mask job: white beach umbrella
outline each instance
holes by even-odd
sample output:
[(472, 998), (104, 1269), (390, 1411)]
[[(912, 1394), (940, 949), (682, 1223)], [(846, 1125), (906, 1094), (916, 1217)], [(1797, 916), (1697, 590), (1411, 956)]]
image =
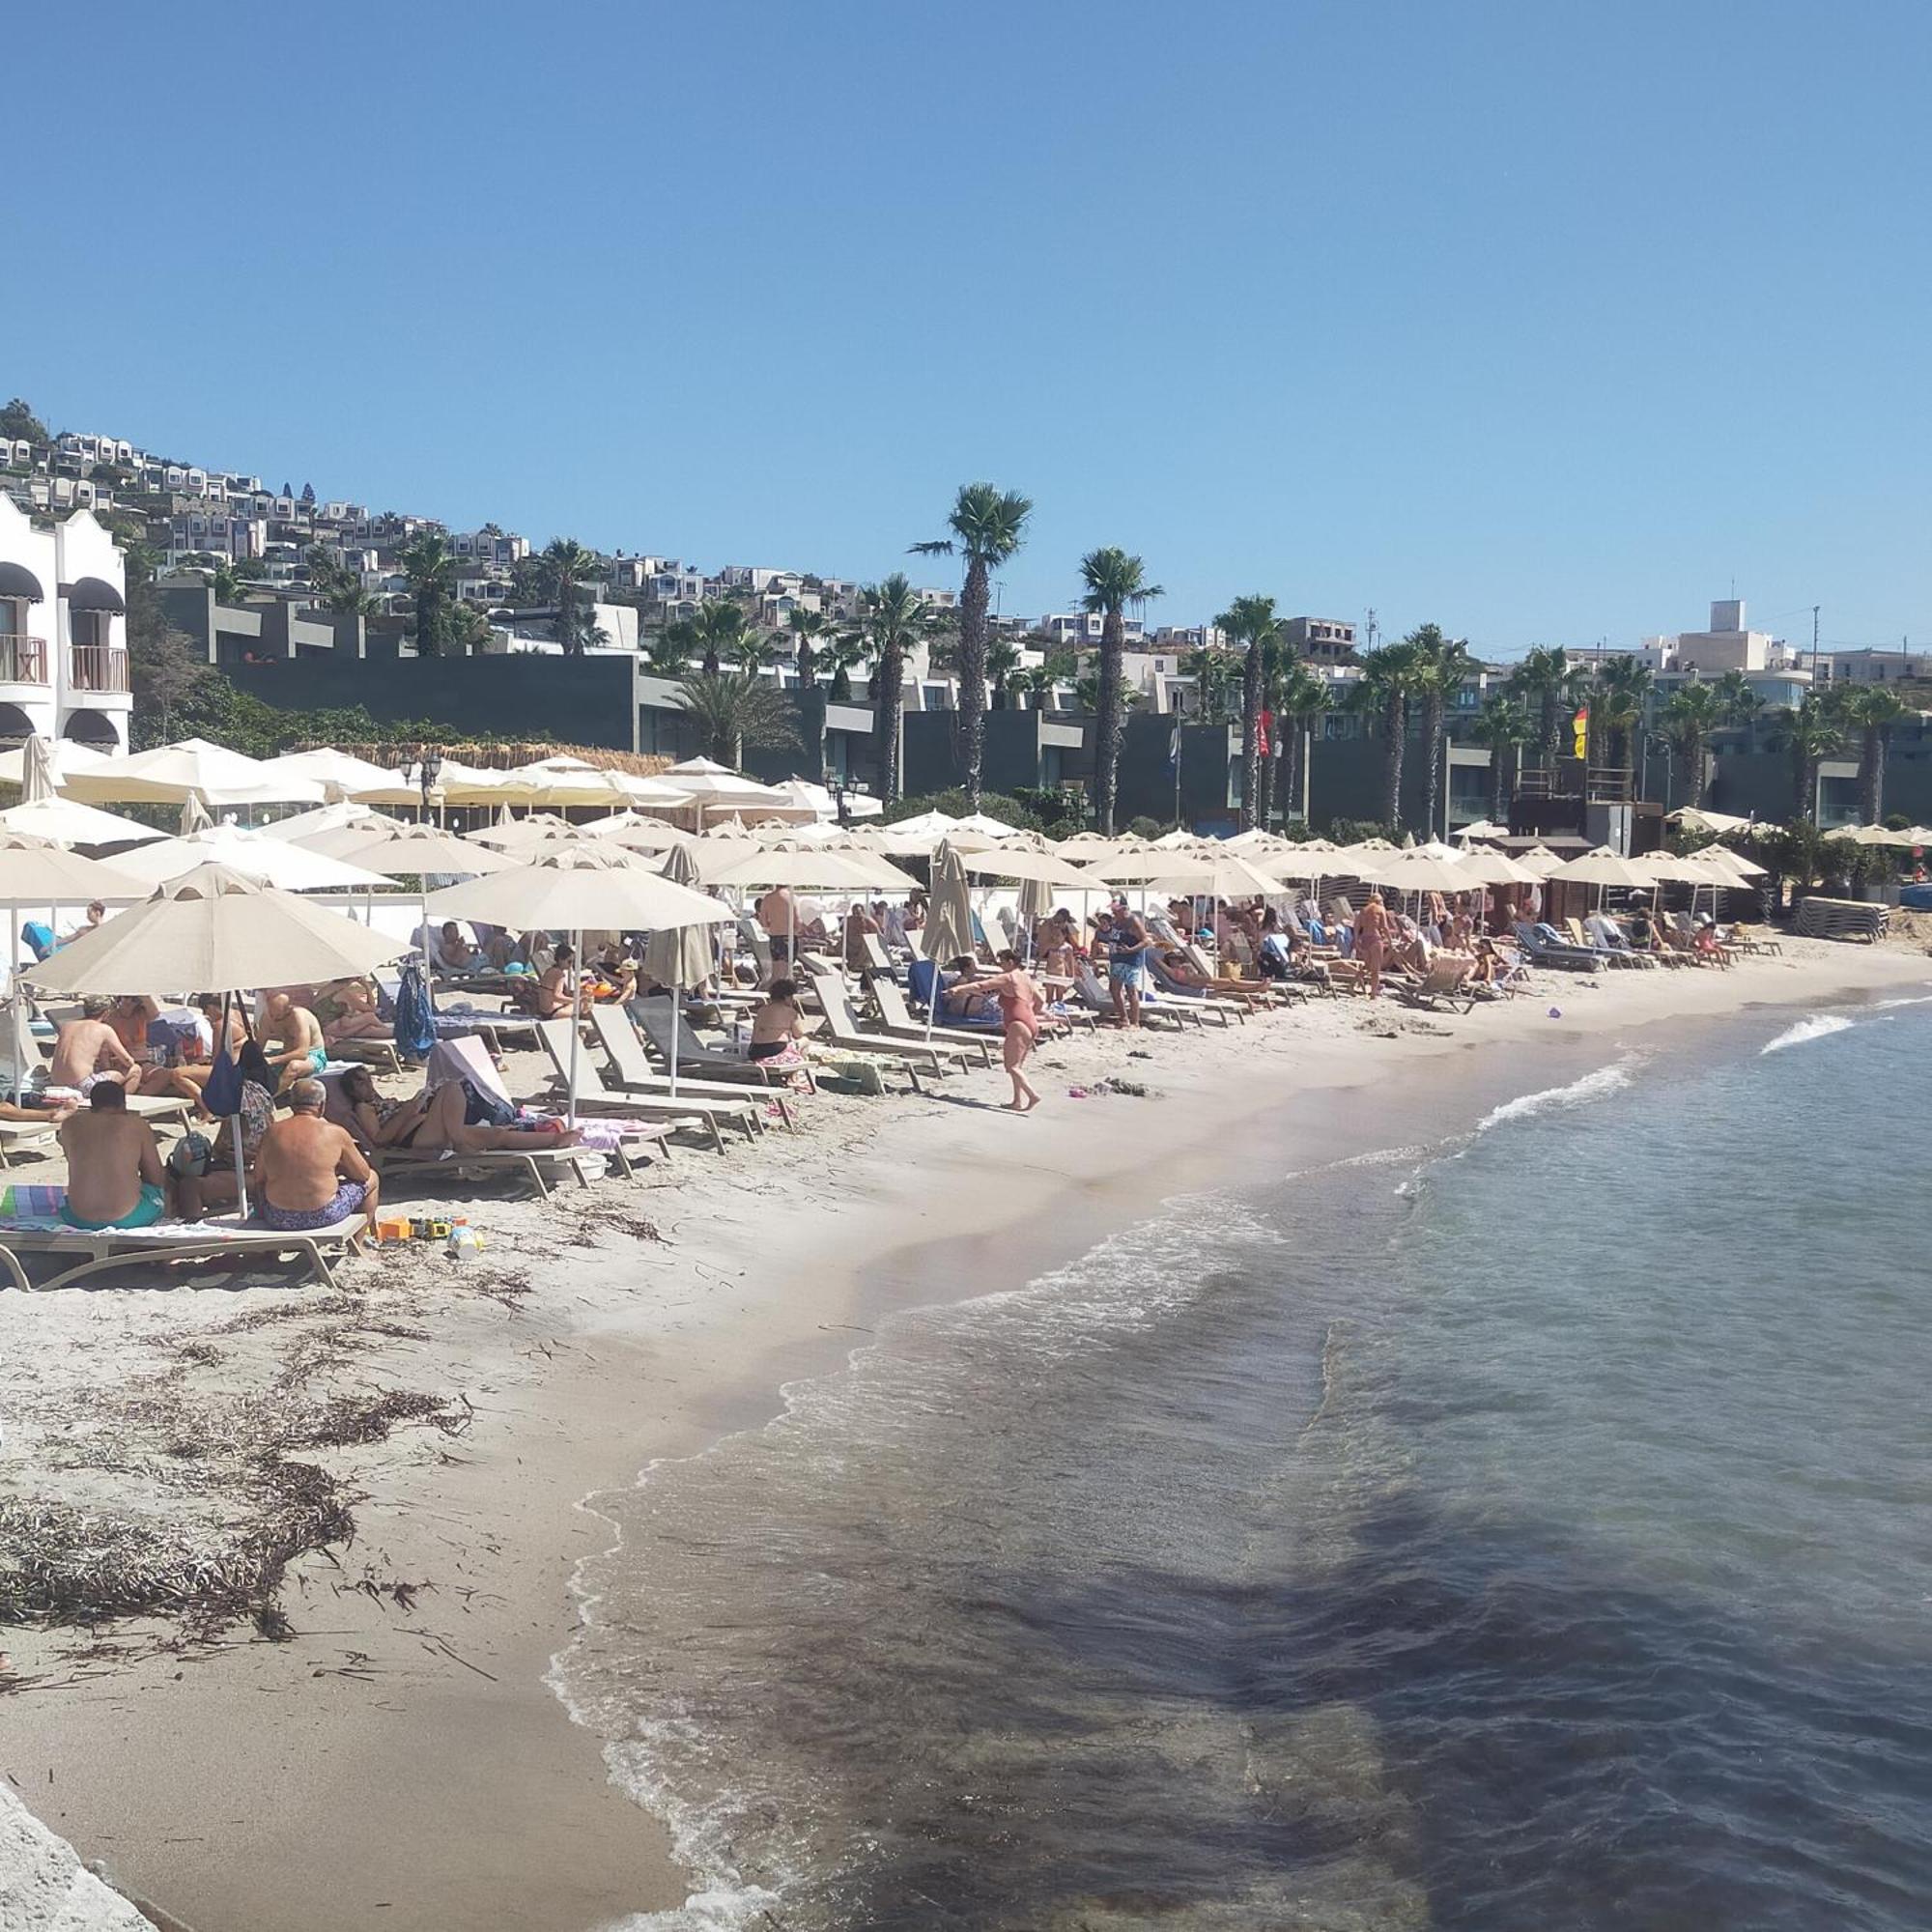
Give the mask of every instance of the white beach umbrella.
[(324, 803), (324, 788), (314, 781), (278, 772), (269, 764), (201, 739), (190, 739), (72, 773), (63, 784), (67, 795), (90, 803), (141, 802), (179, 804), (193, 796), (210, 808), (240, 807), (276, 803)]
[(1458, 893), (1477, 883), (1459, 858), (1439, 856), (1419, 847), (1383, 854), (1367, 854), (1360, 862), (1356, 875), (1396, 893)]
[(19, 785), (26, 796), (29, 764), (38, 759), (44, 761), (56, 790), (63, 788), (71, 776), (110, 762), (110, 755), (70, 739), (53, 740), (36, 736), (14, 749), (0, 754), (0, 781)]
[(1747, 830), (1753, 822), (1748, 818), (1707, 810), (1697, 807), (1686, 806), (1666, 814), (1667, 821), (1689, 830), (1719, 834)]
[(1600, 846), (1560, 865), (1545, 875), (1550, 883), (1573, 883), (1598, 887), (1647, 888), (1653, 883), (1638, 863), (1622, 857), (1605, 846)]
[(1489, 886), (1535, 883), (1539, 876), (1503, 852), (1493, 848), (1472, 847), (1459, 862), (1459, 872), (1468, 883)]
[(362, 838), (336, 848), (336, 856), (379, 875), (383, 882), (394, 883), (404, 877), (415, 877), (421, 915), (420, 934), (426, 977), (428, 973), (429, 881), (432, 876), (473, 877), (505, 869), (511, 861), (488, 847), (428, 824), (386, 821)]
[(1467, 842), (1472, 840), (1504, 838), (1510, 836), (1508, 827), (1486, 820), (1481, 820), (1455, 830), (1451, 835), (1452, 840)]
[(1281, 882), (1256, 863), (1209, 844), (1203, 850), (1148, 849), (1134, 856), (1119, 858), (1089, 868), (1095, 884), (1136, 886), (1176, 895), (1217, 898), (1282, 895)]
[(117, 857), (116, 866), (141, 883), (142, 893), (210, 864), (221, 865), (284, 893), (384, 887), (389, 881), (361, 866), (256, 831), (223, 823), (194, 834), (136, 848)]
[(0, 810), (0, 829), (18, 835), (42, 838), (67, 845), (112, 845), (159, 840), (168, 835), (156, 829), (67, 798), (34, 800)]
[(757, 781), (714, 761), (700, 757), (683, 761), (656, 775), (655, 781), (682, 794), (686, 808), (695, 810), (701, 820), (710, 814), (751, 812), (755, 815), (816, 816), (796, 807), (780, 788)]
[(969, 876), (1016, 882), (1033, 882), (1089, 893), (1103, 889), (1104, 882), (1095, 877), (1092, 869), (1075, 867), (1057, 855), (1009, 846), (998, 847), (957, 855), (961, 868)]
[(662, 819), (650, 817), (631, 809), (578, 824), (572, 829), (579, 835), (644, 852), (665, 852), (692, 841), (692, 834)]
[(1563, 857), (1542, 844), (1513, 856), (1518, 864), (1539, 880), (1548, 877), (1566, 863)]
[(570, 1008), (572, 1018), (567, 1104), (570, 1123), (575, 1126), (581, 1030), (582, 932), (611, 926), (649, 933), (687, 925), (709, 926), (732, 923), (736, 916), (721, 901), (631, 862), (620, 852), (593, 845), (567, 847), (440, 891), (430, 899), (428, 911), (446, 917), (478, 918), (512, 928), (568, 931), (572, 936), (573, 959)]
[(491, 787), (493, 799), (501, 803), (553, 809), (592, 806), (619, 809), (630, 802), (625, 792), (612, 781), (610, 774), (577, 760), (514, 768), (500, 774)]
[(353, 801), (339, 801), (269, 821), (259, 828), (283, 840), (300, 843), (352, 826), (401, 822), (387, 819), (373, 807)]
[(320, 748), (279, 755), (264, 761), (265, 768), (286, 778), (311, 781), (322, 786), (326, 797), (332, 802), (354, 800), (366, 791), (385, 791), (394, 781), (394, 773), (370, 761), (330, 748)]

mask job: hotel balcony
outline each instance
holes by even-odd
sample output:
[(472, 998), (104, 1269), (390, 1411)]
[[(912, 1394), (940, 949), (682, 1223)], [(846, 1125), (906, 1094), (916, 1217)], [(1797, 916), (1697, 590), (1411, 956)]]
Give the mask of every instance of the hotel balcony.
[(87, 695), (125, 696), (130, 692), (128, 653), (123, 647), (100, 644), (73, 644), (69, 647), (67, 694), (71, 698)]
[(36, 694), (43, 693), (48, 683), (48, 654), (45, 639), (33, 636), (0, 633), (0, 687), (17, 685), (35, 688)]

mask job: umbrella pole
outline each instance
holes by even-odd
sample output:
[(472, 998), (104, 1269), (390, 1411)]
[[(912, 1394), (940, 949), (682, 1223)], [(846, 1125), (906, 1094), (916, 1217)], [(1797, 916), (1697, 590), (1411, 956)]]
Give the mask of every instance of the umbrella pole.
[(670, 1098), (675, 1099), (677, 1092), (679, 1061), (679, 1040), (681, 1029), (682, 986), (681, 959), (673, 980), (671, 1013), (672, 1020), (669, 1061), (669, 1083)]
[(572, 933), (571, 1021), (570, 1049), (568, 1072), (567, 1125), (572, 1131), (577, 1127), (577, 1092), (581, 1045), (582, 929)]

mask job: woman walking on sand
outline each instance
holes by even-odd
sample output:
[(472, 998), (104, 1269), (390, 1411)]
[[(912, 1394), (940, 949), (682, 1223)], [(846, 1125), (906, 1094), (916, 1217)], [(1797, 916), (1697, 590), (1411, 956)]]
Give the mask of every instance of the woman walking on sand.
[(1038, 988), (1012, 950), (1004, 950), (996, 956), (1002, 972), (986, 979), (956, 983), (947, 988), (948, 997), (960, 994), (993, 994), (999, 1001), (1004, 1026), (1003, 1063), (1012, 1082), (1012, 1100), (1002, 1109), (1025, 1114), (1039, 1103), (1040, 1096), (1027, 1079), (1023, 1069), (1037, 1040), (1042, 1001)]
[(1355, 954), (1367, 972), (1368, 997), (1373, 1000), (1378, 996), (1385, 951), (1393, 936), (1392, 923), (1378, 892), (1373, 892), (1353, 923)]

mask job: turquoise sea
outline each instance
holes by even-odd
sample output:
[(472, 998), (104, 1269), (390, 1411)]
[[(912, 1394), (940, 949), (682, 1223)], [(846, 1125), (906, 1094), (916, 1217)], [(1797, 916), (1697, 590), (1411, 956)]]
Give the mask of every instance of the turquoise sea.
[(622, 1548), (588, 1570), (589, 1625), (558, 1667), (559, 1691), (607, 1740), (614, 1776), (672, 1823), (696, 1890), (660, 1927), (1090, 1928), (1468, 1928), (1468, 1932), (1915, 1932), (1932, 1922), (1932, 1278), (1925, 1263), (1932, 1005), (1892, 1002), (1807, 1016), (1759, 1013), (1689, 1046), (1610, 1048), (1581, 1078), (1498, 1105), (1470, 1132), (1170, 1202), (1071, 1265), (1010, 1292), (895, 1319), (843, 1373), (789, 1389), (783, 1417), (600, 1501), (620, 1523)]

